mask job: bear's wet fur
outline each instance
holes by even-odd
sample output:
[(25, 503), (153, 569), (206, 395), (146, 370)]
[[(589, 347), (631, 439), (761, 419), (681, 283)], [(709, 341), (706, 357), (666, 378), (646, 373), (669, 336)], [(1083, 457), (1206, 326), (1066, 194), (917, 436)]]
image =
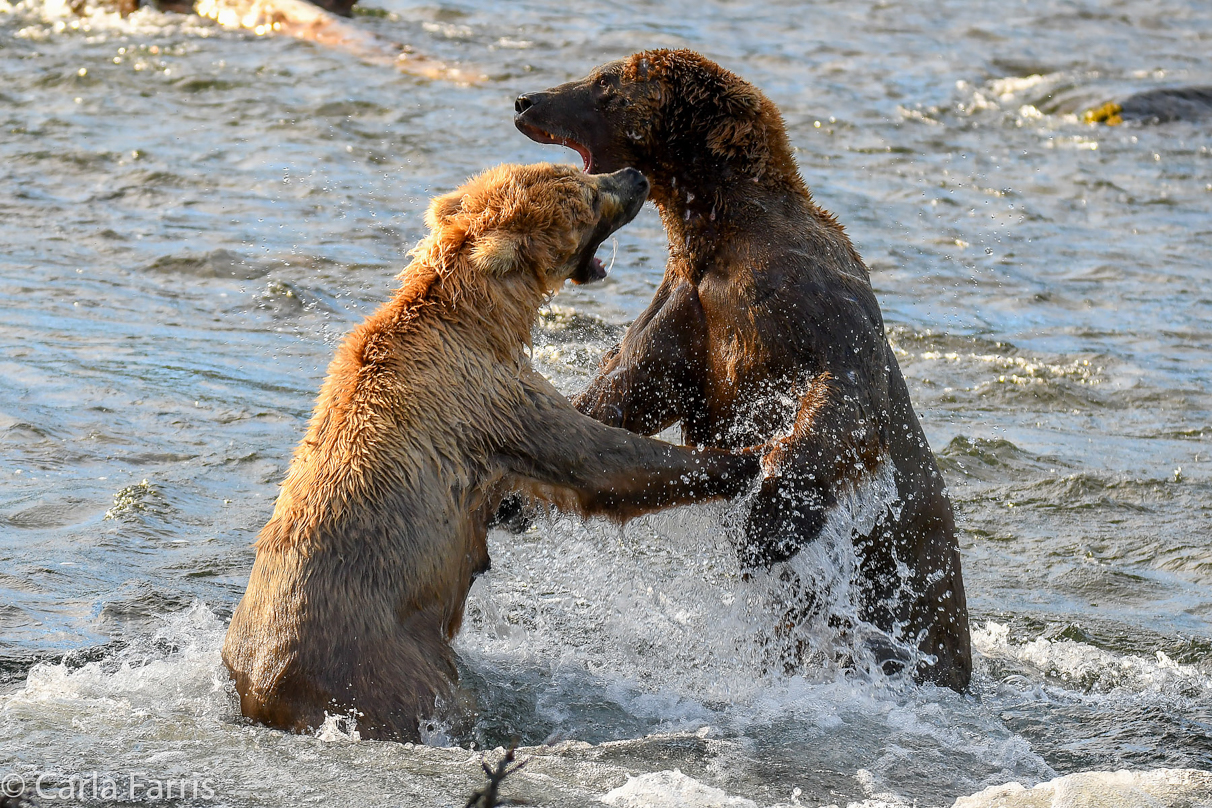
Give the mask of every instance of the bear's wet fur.
[(639, 211), (649, 187), (640, 173), (631, 169), (593, 178), (573, 166), (498, 166), (431, 204), (426, 218), (432, 232), (414, 249), (397, 294), (351, 333), (337, 351), (268, 523), (260, 533), (248, 588), (234, 615), (222, 651), (247, 718), (292, 731), (315, 730), (331, 715), (353, 715), (361, 737), (418, 741), (419, 721), (454, 696), (455, 660), (450, 642), (459, 628), (472, 579), (489, 568), (485, 523), (503, 491), (517, 489), (566, 509), (619, 519), (666, 506), (740, 492), (757, 476), (757, 454), (678, 447), (604, 425), (580, 413), (530, 365), (527, 350), (537, 310), (567, 278), (581, 283), (603, 274), (594, 253), (600, 242)]
[[(870, 534), (854, 536), (862, 575), (861, 617), (921, 651), (913, 673), (921, 679), (963, 690), (972, 674), (969, 626), (952, 507), (885, 332), (866, 267), (836, 219), (814, 203), (796, 165), (780, 112), (757, 88), (695, 52), (657, 49), (597, 67), (586, 78), (516, 99), (516, 127), (534, 140), (576, 148), (590, 173), (633, 167), (644, 172), (668, 235), (670, 252), (664, 278), (652, 302), (605, 359), (595, 380), (574, 402), (578, 409), (608, 424), (652, 435), (680, 421), (688, 444), (736, 448), (778, 439), (766, 462), (773, 466), (755, 500), (740, 552), (743, 565), (754, 569), (784, 561), (817, 536), (840, 489), (870, 477), (881, 464), (892, 462), (898, 495)], [(903, 665), (895, 654), (883, 654), (887, 669)]]

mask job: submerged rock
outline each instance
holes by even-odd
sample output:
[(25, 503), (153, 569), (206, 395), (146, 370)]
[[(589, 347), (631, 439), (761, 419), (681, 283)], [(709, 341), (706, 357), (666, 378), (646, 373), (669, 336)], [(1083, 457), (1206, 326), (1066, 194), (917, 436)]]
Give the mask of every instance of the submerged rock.
[(1147, 124), (1154, 124), (1185, 120), (1198, 120), (1212, 116), (1212, 86), (1198, 87), (1164, 88), (1143, 92), (1129, 97), (1121, 102), (1112, 101), (1086, 111), (1082, 119), (1090, 123), (1102, 123), (1108, 125), (1118, 125), (1126, 121)]

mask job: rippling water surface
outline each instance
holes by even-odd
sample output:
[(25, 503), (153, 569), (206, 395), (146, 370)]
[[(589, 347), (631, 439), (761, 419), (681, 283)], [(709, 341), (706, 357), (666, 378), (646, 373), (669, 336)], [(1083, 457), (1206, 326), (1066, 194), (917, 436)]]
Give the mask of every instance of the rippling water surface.
[[(945, 804), (994, 783), (1034, 783), (1074, 771), (1212, 766), (1212, 129), (1205, 123), (1092, 128), (1074, 114), (1102, 101), (1158, 86), (1212, 83), (1212, 12), (1202, 0), (759, 3), (372, 2), (386, 12), (355, 22), (428, 55), (478, 64), (491, 78), (475, 88), (429, 82), (285, 37), (257, 37), (154, 11), (76, 16), (53, 0), (0, 1), (0, 593), (0, 772), (206, 777), (222, 802), (240, 807), (343, 800), (354, 805), (461, 806), (480, 779), (478, 750), (520, 740), (530, 761), (506, 790), (544, 806), (585, 806), (690, 788), (680, 805)], [(978, 660), (968, 696), (825, 667), (789, 677), (761, 673), (762, 581), (741, 582), (720, 527), (726, 508), (683, 509), (618, 528), (556, 520), (521, 536), (492, 533), (493, 571), (474, 586), (459, 651), (482, 712), (472, 736), (450, 738), (437, 726), (425, 746), (359, 742), (337, 724), (310, 738), (241, 724), (217, 654), (226, 622), (247, 581), (252, 552), (336, 341), (391, 291), (428, 199), (494, 162), (576, 158), (526, 141), (511, 126), (512, 97), (581, 75), (598, 62), (655, 46), (693, 46), (760, 85), (783, 109), (803, 173), (820, 203), (840, 216), (867, 262), (916, 405), (956, 501)], [(651, 211), (620, 234), (611, 278), (561, 295), (536, 332), (536, 364), (570, 393), (657, 287), (666, 247)]]

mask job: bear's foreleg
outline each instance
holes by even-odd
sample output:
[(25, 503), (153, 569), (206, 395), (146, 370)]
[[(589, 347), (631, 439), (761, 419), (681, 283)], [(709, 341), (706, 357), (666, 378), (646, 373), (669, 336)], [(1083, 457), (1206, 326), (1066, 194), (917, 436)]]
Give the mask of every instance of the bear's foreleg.
[[(683, 282), (672, 283), (667, 280), (660, 288), (648, 307), (630, 327), (621, 342), (604, 357), (597, 376), (584, 391), (572, 399), (572, 404), (578, 411), (603, 424), (643, 435), (653, 435), (702, 407), (702, 369), (707, 343), (706, 322), (694, 288)], [(519, 534), (530, 526), (535, 511), (520, 492), (505, 495), (498, 509), (488, 522), (488, 527), (498, 527)]]
[(708, 343), (707, 323), (695, 288), (684, 280), (665, 280), (645, 312), (630, 326), (623, 339), (604, 359), (598, 375), (583, 392), (572, 400), (576, 409), (602, 423), (644, 435), (656, 434), (701, 407), (703, 371)]
[(756, 449), (738, 453), (709, 448), (688, 449), (604, 425), (576, 411), (539, 373), (532, 371), (525, 379), (528, 404), (518, 415), (520, 438), (518, 444), (504, 448), (502, 453), (506, 468), (532, 495), (586, 515), (601, 514), (623, 521), (641, 513), (711, 498), (734, 496), (745, 490), (760, 468), (760, 458)]
[(745, 543), (739, 550), (742, 566), (751, 569), (787, 560), (818, 535), (825, 524), (828, 509), (836, 502), (837, 487), (854, 482), (875, 470), (888, 453), (876, 420), (874, 409), (858, 384), (843, 385), (828, 372), (816, 376), (803, 394), (791, 434), (770, 443), (772, 447), (762, 461), (767, 473), (755, 498), (745, 527)]

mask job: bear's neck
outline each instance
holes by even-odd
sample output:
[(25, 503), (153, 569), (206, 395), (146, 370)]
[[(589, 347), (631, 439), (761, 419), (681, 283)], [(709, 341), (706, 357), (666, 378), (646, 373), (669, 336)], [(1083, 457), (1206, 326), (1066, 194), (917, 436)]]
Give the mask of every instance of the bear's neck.
[(540, 307), (546, 298), (537, 284), (526, 283), (527, 278), (510, 278), (513, 283), (499, 283), (490, 281), (465, 292), (460, 290), (453, 295), (442, 295), (439, 304), (443, 311), (443, 316), (460, 325), (474, 340), (488, 343), (500, 360), (517, 358), (525, 346), (531, 345), (533, 327)]
[(712, 160), (713, 165), (697, 165), (693, 162), (680, 166), (674, 161), (663, 161), (646, 173), (652, 184), (650, 196), (660, 215), (668, 237), (672, 257), (700, 263), (709, 259), (719, 245), (724, 244), (739, 232), (750, 232), (762, 222), (815, 208), (807, 188), (797, 174), (767, 174), (760, 176), (745, 167)]
[(666, 230), (672, 256), (696, 281), (718, 247), (729, 243), (736, 235), (757, 232), (774, 220), (789, 216), (799, 219), (805, 214), (821, 223), (822, 228), (849, 245), (849, 241), (831, 215), (814, 205), (809, 189), (800, 176), (785, 135), (768, 129), (764, 138), (752, 132), (755, 142), (733, 144), (732, 156), (722, 156), (703, 143), (670, 143), (645, 166), (639, 166), (651, 182), (650, 196), (658, 210)]
[(467, 332), (478, 342), (487, 342), (500, 358), (510, 357), (531, 341), (531, 332), (539, 308), (547, 298), (541, 286), (521, 272), (506, 280), (491, 279), (468, 265), (451, 265), (431, 259), (417, 259), (401, 274), (402, 286), (388, 306), (393, 312), (391, 328), (401, 335), (412, 327), (412, 321), (425, 310), (431, 310), (445, 321)]
[(677, 127), (664, 133), (657, 144), (651, 144), (646, 159), (636, 164), (652, 184), (650, 198), (656, 205), (669, 238), (670, 257), (694, 283), (698, 281), (719, 249), (735, 243), (738, 237), (760, 235), (779, 220), (793, 219), (798, 223), (817, 223), (819, 234), (861, 263), (845, 233), (832, 215), (813, 204), (812, 195), (801, 176), (778, 110), (766, 101), (757, 122), (726, 121), (704, 113), (702, 125)]

